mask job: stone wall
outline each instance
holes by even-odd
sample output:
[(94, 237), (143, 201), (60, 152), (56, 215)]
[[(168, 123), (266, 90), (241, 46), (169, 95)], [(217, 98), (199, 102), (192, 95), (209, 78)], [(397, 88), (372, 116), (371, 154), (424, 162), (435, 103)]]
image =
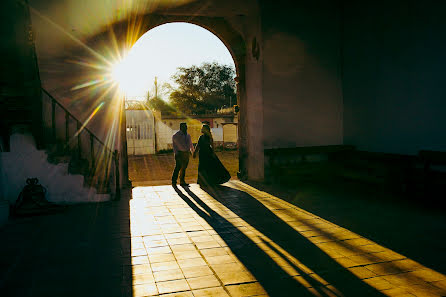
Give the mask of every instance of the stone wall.
[(338, 2), (318, 0), (293, 2), (281, 1), (261, 1), (262, 17), (263, 49), (263, 134), (265, 148), (304, 146), (331, 145), (342, 144), (343, 140), (342, 116), (343, 108), (340, 69), (340, 18)]
[(391, 1), (385, 2), (345, 1), (343, 16), (343, 62), (344, 118), (344, 143), (354, 145), (360, 150), (401, 154), (415, 154), (421, 149), (446, 151), (446, 119), (444, 115), (446, 108), (446, 90), (444, 82), (444, 66), (446, 62), (446, 22), (444, 16), (446, 12), (446, 3), (442, 1)]

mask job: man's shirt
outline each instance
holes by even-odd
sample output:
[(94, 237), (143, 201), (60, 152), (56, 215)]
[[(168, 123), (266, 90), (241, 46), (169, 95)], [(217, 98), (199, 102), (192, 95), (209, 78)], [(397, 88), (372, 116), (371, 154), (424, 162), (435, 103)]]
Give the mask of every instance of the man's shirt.
[(173, 150), (175, 154), (179, 151), (184, 151), (186, 152), (193, 151), (193, 145), (191, 140), (191, 136), (188, 134), (184, 134), (181, 130), (177, 132), (172, 136), (172, 138)]

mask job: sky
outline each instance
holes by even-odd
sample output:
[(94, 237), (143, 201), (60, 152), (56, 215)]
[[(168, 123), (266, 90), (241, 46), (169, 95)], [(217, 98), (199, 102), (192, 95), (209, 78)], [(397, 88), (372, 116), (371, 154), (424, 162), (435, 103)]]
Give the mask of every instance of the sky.
[(226, 47), (218, 37), (209, 31), (199, 26), (187, 23), (169, 23), (154, 28), (145, 33), (134, 45), (127, 55), (116, 68), (115, 75), (116, 79), (120, 82), (121, 89), (126, 93), (128, 99), (139, 100), (144, 100), (148, 90), (152, 90), (156, 76), (160, 86), (165, 82), (173, 83), (171, 76), (176, 72), (178, 67), (188, 67), (194, 65), (199, 65), (205, 62), (211, 62), (215, 61), (221, 64), (230, 65), (234, 67), (234, 63), (230, 53)]

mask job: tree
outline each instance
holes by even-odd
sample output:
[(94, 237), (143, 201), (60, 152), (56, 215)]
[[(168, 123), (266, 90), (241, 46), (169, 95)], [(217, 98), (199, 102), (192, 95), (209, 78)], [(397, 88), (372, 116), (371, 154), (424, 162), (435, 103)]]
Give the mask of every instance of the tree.
[(175, 108), (171, 106), (165, 101), (159, 97), (152, 97), (147, 103), (150, 108), (161, 112), (163, 114), (170, 114), (175, 113)]
[(222, 65), (215, 62), (211, 63), (204, 63), (199, 66), (183, 67), (179, 67), (177, 73), (172, 76), (173, 81), (178, 85), (178, 89), (171, 91), (169, 99), (173, 106), (178, 110), (186, 114), (201, 114), (213, 112), (223, 107), (229, 107), (230, 103), (236, 103), (235, 83), (234, 79), (235, 75), (235, 71), (233, 67), (226, 65)]

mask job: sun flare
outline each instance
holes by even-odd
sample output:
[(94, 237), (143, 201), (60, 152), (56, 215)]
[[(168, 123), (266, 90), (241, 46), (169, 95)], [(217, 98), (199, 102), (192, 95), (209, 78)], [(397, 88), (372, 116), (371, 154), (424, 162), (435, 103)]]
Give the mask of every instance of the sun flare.
[(115, 81), (119, 86), (120, 91), (129, 96), (136, 94), (145, 94), (149, 88), (151, 81), (149, 81), (149, 77), (147, 75), (147, 69), (141, 61), (144, 61), (144, 57), (137, 53), (131, 52), (128, 56), (114, 65), (111, 72), (113, 81)]
[(125, 60), (124, 60), (117, 63), (113, 66), (112, 73), (112, 78), (118, 85), (120, 90), (126, 94), (130, 92), (132, 88), (132, 78), (131, 71), (125, 62)]

